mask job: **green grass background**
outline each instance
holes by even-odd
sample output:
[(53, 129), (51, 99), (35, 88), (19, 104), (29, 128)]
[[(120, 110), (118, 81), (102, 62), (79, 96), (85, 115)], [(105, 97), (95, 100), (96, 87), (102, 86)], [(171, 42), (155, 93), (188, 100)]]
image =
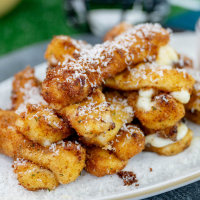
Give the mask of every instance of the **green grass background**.
[(79, 32), (81, 32), (67, 25), (64, 11), (63, 6), (63, 0), (22, 0), (20, 4), (11, 12), (2, 18), (0, 18), (0, 55), (7, 53), (21, 47), (52, 38), (52, 36), (59, 34), (67, 34), (71, 35)]

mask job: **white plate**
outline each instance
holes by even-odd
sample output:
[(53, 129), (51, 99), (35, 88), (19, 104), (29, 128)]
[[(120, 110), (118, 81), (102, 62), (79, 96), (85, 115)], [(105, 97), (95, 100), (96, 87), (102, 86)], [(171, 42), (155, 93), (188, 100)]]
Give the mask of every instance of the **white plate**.
[[(139, 185), (138, 187), (133, 186), (123, 186), (122, 180), (116, 175), (109, 176), (98, 178), (83, 172), (81, 176), (73, 183), (66, 185), (61, 185), (55, 190), (50, 192), (48, 191), (43, 191), (31, 192), (26, 190), (18, 184), (15, 175), (11, 166), (12, 164), (12, 159), (0, 154), (0, 195), (1, 199), (8, 200), (14, 199), (27, 200), (25, 199), (34, 200), (38, 199), (47, 200), (51, 200), (55, 199), (64, 200), (71, 199), (69, 200), (90, 199), (112, 199), (139, 198), (146, 197), (160, 193), (164, 191), (170, 190), (200, 179), (200, 126), (194, 124), (190, 122), (187, 122), (189, 127), (194, 131), (195, 136), (190, 147), (183, 152), (175, 156), (169, 157), (160, 156), (154, 153), (147, 152), (143, 152), (130, 160), (128, 164), (124, 170), (128, 170), (136, 173)], [(195, 58), (195, 39), (194, 35), (190, 33), (178, 34), (173, 37), (177, 40), (172, 39), (172, 44), (179, 51)], [(9, 108), (10, 104), (10, 99), (12, 78), (0, 83), (0, 108)], [(41, 79), (44, 77), (46, 65), (45, 63), (36, 67), (36, 76)], [(153, 172), (150, 172), (150, 168), (152, 168)]]

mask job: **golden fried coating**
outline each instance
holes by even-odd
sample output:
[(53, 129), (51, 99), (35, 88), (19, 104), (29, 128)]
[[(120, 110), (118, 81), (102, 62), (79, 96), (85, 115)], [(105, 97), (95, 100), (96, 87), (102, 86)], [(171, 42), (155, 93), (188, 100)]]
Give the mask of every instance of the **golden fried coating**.
[(143, 98), (139, 96), (137, 92), (131, 92), (128, 97), (128, 101), (129, 105), (133, 106), (133, 108), (135, 111), (135, 116), (138, 118), (142, 125), (150, 129), (158, 130), (173, 126), (182, 118), (183, 118), (185, 114), (185, 110), (183, 104), (174, 99), (171, 95), (164, 93), (159, 94), (154, 96), (150, 96), (148, 101), (145, 102)]
[(26, 96), (27, 90), (29, 90), (31, 88), (38, 88), (40, 84), (38, 80), (35, 78), (34, 73), (34, 69), (33, 69), (29, 66), (23, 70), (15, 74), (12, 86), (13, 86), (11, 100), (12, 98), (12, 108), (13, 110), (17, 110), (18, 107), (23, 103), (24, 103)]
[(111, 113), (109, 105), (106, 101), (105, 96), (100, 89), (96, 89), (88, 98), (80, 103), (74, 104), (71, 105), (64, 108), (60, 111), (60, 113), (63, 118), (68, 120), (71, 126), (75, 129), (78, 134), (79, 135), (84, 137), (91, 138), (95, 137), (100, 134), (109, 130), (113, 129), (114, 124), (112, 120)]
[(8, 111), (0, 110), (0, 153), (4, 154), (10, 157), (14, 157), (17, 151), (17, 145), (21, 145), (20, 144), (24, 139), (24, 138), (21, 134), (17, 133), (15, 126), (15, 123), (19, 116), (12, 111)]
[(31, 144), (26, 142), (20, 147), (22, 148), (18, 148), (18, 152), (17, 156), (22, 158), (26, 160), (29, 160), (36, 164), (40, 166), (48, 169), (52, 171), (56, 177), (59, 183), (63, 184), (67, 184), (77, 179), (85, 165), (85, 161), (86, 153), (84, 148), (79, 144), (77, 144), (73, 142), (68, 141), (68, 142), (57, 143), (53, 143), (49, 148), (40, 146), (40, 145), (32, 143)]
[(105, 85), (108, 87), (125, 91), (138, 90), (142, 88), (148, 87), (155, 88), (159, 90), (169, 92), (185, 90), (191, 94), (194, 83), (194, 79), (186, 72), (180, 69), (173, 68), (169, 66), (162, 66), (158, 65), (155, 63), (148, 63), (144, 64), (140, 64), (134, 67), (135, 68), (130, 68), (121, 73), (113, 78), (107, 79)]
[(144, 132), (145, 135), (155, 134), (156, 133), (159, 137), (171, 139), (172, 141), (176, 141), (178, 129), (178, 124), (173, 125), (175, 126), (168, 127), (164, 129), (157, 130), (151, 129), (149, 129), (143, 126), (142, 128)]
[(174, 63), (174, 67), (182, 69), (182, 68), (186, 69), (184, 68), (188, 69), (192, 69), (194, 67), (193, 64), (193, 60), (187, 56), (180, 54), (178, 55), (179, 59), (178, 62)]
[(133, 157), (144, 149), (145, 145), (145, 138), (143, 133), (141, 129), (135, 125), (129, 124), (123, 127), (116, 136), (112, 143), (111, 143), (114, 154), (120, 159), (123, 160), (127, 160)]
[(99, 147), (92, 147), (87, 149), (86, 164), (85, 170), (91, 174), (97, 176), (97, 177), (101, 177), (106, 175), (110, 175), (118, 172), (124, 168), (126, 166), (127, 162), (127, 161), (120, 160), (119, 158), (118, 158), (110, 151), (102, 149)]
[(187, 69), (187, 72), (193, 76), (195, 80), (195, 82), (192, 93), (190, 100), (185, 106), (186, 112), (186, 118), (194, 122), (195, 123), (200, 124), (200, 80), (200, 74), (199, 70), (191, 69)]
[(190, 99), (189, 103), (185, 105), (186, 112), (186, 116), (187, 118), (188, 119), (194, 122), (195, 123), (200, 124), (200, 86), (199, 88), (200, 84), (199, 82), (196, 82), (194, 88), (193, 92)]
[(114, 39), (113, 41), (108, 41), (102, 44), (96, 45), (90, 49), (83, 49), (77, 59), (72, 60), (66, 63), (64, 61), (61, 65), (57, 66), (52, 69), (47, 71), (47, 75), (42, 84), (42, 93), (45, 100), (54, 108), (59, 109), (74, 103), (80, 102), (88, 96), (93, 90), (95, 88), (101, 85), (103, 80), (114, 76), (125, 69), (127, 65), (140, 63), (146, 60), (152, 60), (156, 55), (160, 46), (166, 45), (169, 40), (169, 32), (158, 25), (145, 24), (143, 25), (138, 25)]
[(49, 44), (45, 53), (45, 57), (51, 66), (52, 67), (57, 65), (61, 62), (65, 61), (68, 59), (72, 58), (76, 58), (77, 54), (77, 52), (80, 52), (83, 48), (89, 49), (92, 47), (84, 41), (78, 40), (73, 39), (68, 36), (61, 35), (59, 36), (55, 36), (52, 40), (50, 44)]
[(134, 26), (132, 26), (132, 25), (126, 22), (121, 22), (121, 23), (115, 26), (106, 33), (103, 40), (105, 41), (110, 40), (112, 41), (114, 38), (123, 33), (127, 31)]
[(65, 122), (55, 114), (53, 110), (49, 108), (45, 105), (29, 105), (31, 104), (27, 105), (27, 111), (23, 113), (21, 113), (20, 118), (16, 121), (16, 125), (19, 132), (23, 133), (23, 135), (32, 141), (38, 143), (43, 146), (48, 146), (55, 142), (57, 142), (66, 138), (71, 134), (71, 131), (67, 123)]
[(56, 178), (52, 172), (47, 169), (42, 168), (35, 164), (29, 161), (26, 161), (21, 159), (17, 159), (14, 163), (13, 168), (14, 166), (14, 174), (15, 172), (20, 185), (21, 185), (28, 190), (35, 191), (35, 190), (46, 189), (51, 190), (55, 189), (58, 185), (59, 184)]
[(124, 124), (129, 123), (133, 120), (134, 114), (132, 107), (128, 105), (127, 100), (126, 98), (121, 95), (117, 92), (106, 92), (105, 94), (107, 102), (110, 104), (111, 116), (115, 126), (114, 128), (105, 132), (103, 132), (99, 135), (92, 138), (83, 137), (81, 138), (82, 142), (88, 145), (95, 145), (103, 147), (107, 146), (110, 141), (113, 140), (121, 128)]
[(65, 142), (61, 141), (57, 143), (53, 143), (49, 148), (43, 147), (28, 140), (21, 134), (17, 132), (13, 124), (14, 124), (17, 116), (14, 112), (10, 111), (0, 111), (0, 128), (1, 126), (0, 133), (0, 152), (12, 157), (18, 158), (22, 158), (26, 160), (31, 161), (41, 167), (51, 170), (54, 174), (59, 183), (66, 184), (75, 180), (79, 175), (85, 165), (85, 161), (86, 153), (84, 148), (79, 144), (69, 141)]
[(149, 144), (145, 146), (145, 151), (151, 151), (161, 155), (168, 156), (172, 156), (177, 154), (183, 151), (190, 146), (192, 140), (193, 134), (193, 133), (189, 128), (187, 133), (182, 139), (175, 142), (166, 146), (160, 147), (156, 147)]

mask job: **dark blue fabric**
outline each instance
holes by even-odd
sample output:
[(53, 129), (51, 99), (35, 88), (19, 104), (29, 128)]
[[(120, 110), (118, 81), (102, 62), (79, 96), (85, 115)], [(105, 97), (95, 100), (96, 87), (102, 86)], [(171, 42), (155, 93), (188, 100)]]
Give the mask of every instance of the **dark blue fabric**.
[(200, 181), (198, 181), (196, 182), (183, 187), (167, 192), (153, 197), (147, 198), (144, 200), (200, 200)]

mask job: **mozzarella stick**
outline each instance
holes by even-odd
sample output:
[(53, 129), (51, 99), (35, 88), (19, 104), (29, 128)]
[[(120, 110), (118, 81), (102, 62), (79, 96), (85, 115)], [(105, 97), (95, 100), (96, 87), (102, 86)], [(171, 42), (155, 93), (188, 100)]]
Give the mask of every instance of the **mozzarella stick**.
[(115, 76), (118, 73), (122, 71), (129, 65), (133, 65), (141, 62), (155, 59), (159, 48), (167, 44), (169, 40), (169, 32), (157, 24), (146, 24), (142, 25), (139, 25), (118, 36), (112, 41), (108, 41), (102, 44), (99, 44), (90, 49), (83, 49), (78, 57), (70, 61), (65, 61), (60, 65), (55, 67), (47, 72), (46, 78), (43, 82), (42, 87), (42, 93), (44, 98), (50, 105), (56, 109), (60, 109), (70, 104), (79, 102), (86, 98), (93, 90), (95, 88), (101, 85), (104, 79)]
[(92, 46), (84, 41), (80, 40), (75, 40), (68, 36), (61, 35), (59, 36), (55, 36), (51, 42), (48, 46), (46, 51), (45, 54), (45, 60), (46, 58), (51, 67), (54, 67), (60, 63), (67, 59), (74, 58), (76, 58), (78, 52), (85, 48), (86, 49), (90, 49)]

